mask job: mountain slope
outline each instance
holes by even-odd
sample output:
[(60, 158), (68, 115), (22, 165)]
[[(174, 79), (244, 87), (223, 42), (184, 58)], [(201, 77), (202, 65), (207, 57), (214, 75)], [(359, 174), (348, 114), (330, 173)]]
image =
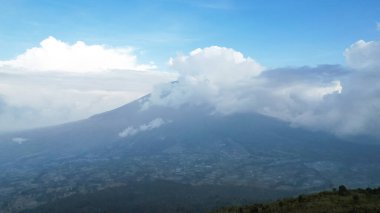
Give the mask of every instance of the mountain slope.
[(142, 111), (142, 105), (147, 97), (114, 110), (93, 116), (88, 119), (58, 126), (8, 134), (0, 136), (0, 180), (3, 188), (0, 192), (1, 206), (9, 211), (34, 207), (47, 202), (79, 193), (88, 193), (116, 186), (123, 186), (132, 181), (145, 181), (164, 180), (193, 185), (225, 185), (248, 186), (264, 189), (281, 190), (296, 193), (323, 189), (340, 184), (344, 184), (356, 187), (380, 184), (379, 145), (348, 142), (331, 134), (290, 127), (287, 123), (261, 115), (252, 113), (243, 113), (228, 115), (217, 115), (208, 106), (186, 105), (178, 108), (160, 107), (151, 107)]

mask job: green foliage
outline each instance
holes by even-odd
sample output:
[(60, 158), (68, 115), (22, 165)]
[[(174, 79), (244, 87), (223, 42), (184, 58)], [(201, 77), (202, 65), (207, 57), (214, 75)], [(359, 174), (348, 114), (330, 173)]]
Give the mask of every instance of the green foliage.
[(338, 190), (334, 189), (331, 191), (326, 191), (314, 194), (306, 195), (300, 195), (296, 198), (288, 198), (265, 204), (258, 204), (236, 207), (229, 207), (215, 211), (214, 213), (274, 213), (278, 212), (287, 213), (318, 213), (322, 212), (337, 213), (356, 212), (354, 213), (380, 212), (380, 188), (370, 189), (372, 188), (362, 189), (348, 190), (345, 186), (341, 185)]

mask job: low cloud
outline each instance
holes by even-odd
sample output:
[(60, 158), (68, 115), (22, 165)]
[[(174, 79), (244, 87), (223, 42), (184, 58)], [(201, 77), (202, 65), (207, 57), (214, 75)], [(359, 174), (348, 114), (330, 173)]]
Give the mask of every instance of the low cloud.
[(19, 129), (26, 129), (31, 126), (33, 126), (34, 121), (39, 121), (37, 116), (40, 114), (34, 109), (30, 107), (26, 106), (20, 106), (11, 104), (6, 102), (3, 97), (0, 96), (0, 133), (2, 132), (11, 131)]
[(153, 120), (146, 124), (143, 124), (137, 127), (133, 127), (133, 126), (128, 127), (119, 133), (118, 135), (123, 138), (126, 137), (135, 135), (141, 132), (150, 131), (150, 130), (158, 128), (165, 124), (166, 124), (170, 121), (167, 121), (161, 118), (157, 118)]
[(368, 42), (358, 41), (344, 51), (348, 67), (344, 67), (337, 65), (325, 65), (314, 67), (291, 67), (267, 70), (252, 59), (243, 56), (240, 52), (222, 47), (213, 47), (202, 49), (198, 49), (185, 56), (179, 56), (171, 60), (172, 68), (180, 73), (179, 79), (176, 83), (163, 85), (156, 87), (148, 102), (144, 104), (143, 108), (148, 108), (153, 105), (161, 105), (173, 107), (179, 107), (184, 104), (191, 104), (200, 105), (204, 104), (212, 106), (215, 114), (229, 114), (241, 112), (253, 112), (267, 115), (290, 123), (291, 125), (333, 132), (339, 135), (372, 134), (377, 134), (380, 124), (380, 106), (380, 65), (378, 59), (380, 55), (380, 46), (378, 41)]
[[(107, 48), (102, 45), (87, 45), (78, 41), (73, 46), (53, 38), (49, 38), (41, 42), (41, 47), (34, 47), (14, 59), (7, 61), (0, 61), (0, 132), (14, 131), (58, 124), (86, 118), (92, 115), (113, 109), (128, 103), (150, 93), (155, 85), (173, 81), (177, 78), (177, 74), (151, 70), (138, 70), (145, 68), (154, 68), (149, 65), (137, 64), (137, 58), (132, 51), (123, 50), (118, 48)], [(66, 67), (66, 63), (71, 64)]]
[(12, 142), (19, 144), (23, 144), (24, 142), (28, 141), (28, 139), (20, 137), (14, 137), (16, 138), (12, 138)]
[[(321, 101), (325, 95), (336, 93), (340, 93), (342, 89), (339, 81), (335, 77), (342, 74), (338, 66), (323, 66), (316, 68), (302, 67), (304, 68), (291, 68), (271, 70), (267, 70), (252, 59), (244, 57), (243, 54), (234, 50), (220, 47), (209, 47), (211, 48), (199, 49), (192, 52), (187, 56), (181, 56), (171, 60), (172, 67), (180, 73), (180, 77), (176, 83), (163, 85), (157, 87), (144, 107), (147, 108), (151, 105), (163, 105), (177, 107), (185, 103), (196, 104), (208, 104), (214, 106), (216, 112), (223, 114), (246, 111), (259, 111), (263, 113), (275, 112), (281, 109), (291, 108), (295, 108), (301, 105), (310, 105)], [(318, 72), (322, 69), (326, 69), (328, 72)], [(326, 75), (326, 78), (322, 78), (321, 74)]]

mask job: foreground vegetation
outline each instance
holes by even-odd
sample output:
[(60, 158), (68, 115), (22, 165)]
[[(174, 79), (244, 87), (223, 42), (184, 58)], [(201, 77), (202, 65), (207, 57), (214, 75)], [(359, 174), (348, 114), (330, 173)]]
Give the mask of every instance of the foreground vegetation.
[(363, 212), (369, 213), (376, 212), (380, 212), (380, 187), (375, 189), (368, 188), (366, 189), (359, 189), (349, 190), (343, 185), (338, 188), (331, 191), (326, 191), (309, 195), (301, 195), (295, 198), (288, 198), (265, 204), (258, 204), (242, 206), (229, 207), (215, 211), (214, 213), (269, 213), (280, 212), (284, 213), (288, 212), (297, 213), (306, 213), (304, 212), (313, 213), (327, 212), (338, 213), (346, 213), (350, 212), (354, 213)]
[(207, 212), (227, 206), (236, 205), (242, 205), (254, 202), (262, 202), (280, 197), (289, 196), (297, 192), (287, 192), (276, 190), (261, 189), (253, 187), (234, 186), (222, 185), (200, 185), (198, 186), (167, 181), (159, 180), (161, 181), (154, 181), (130, 182), (128, 185), (115, 187), (89, 193), (78, 193), (68, 197), (47, 203), (32, 209), (21, 211), (27, 213), (90, 213), (97, 212), (106, 213), (110, 212), (115, 213), (186, 213), (198, 213)]
[[(300, 213), (318, 213), (322, 212), (343, 213), (369, 213), (376, 212), (380, 213), (380, 188), (355, 189), (351, 190), (342, 185), (337, 189), (306, 195), (300, 195), (297, 197), (281, 199), (270, 203), (259, 203), (252, 205), (244, 205), (253, 202), (264, 202), (271, 200), (275, 197), (288, 197), (297, 193), (286, 193), (276, 190), (261, 190), (257, 188), (230, 186), (195, 186), (167, 181), (149, 181), (147, 182), (137, 182), (131, 183), (126, 186), (115, 187), (91, 193), (78, 194), (62, 199), (42, 205), (36, 208), (23, 211), (28, 213), (59, 212), (115, 212), (178, 213), (198, 213), (202, 212), (225, 213), (285, 213), (289, 212)], [(217, 210), (219, 207), (237, 205)]]

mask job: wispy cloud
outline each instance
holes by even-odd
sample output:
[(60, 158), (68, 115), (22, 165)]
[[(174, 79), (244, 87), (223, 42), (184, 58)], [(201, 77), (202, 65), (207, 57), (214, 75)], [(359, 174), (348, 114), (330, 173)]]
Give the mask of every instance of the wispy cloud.
[(236, 5), (234, 1), (232, 0), (220, 0), (216, 1), (210, 0), (194, 0), (192, 1), (182, 1), (182, 2), (191, 4), (191, 5), (202, 8), (216, 10), (231, 10), (236, 8)]
[(28, 139), (20, 137), (14, 137), (16, 138), (12, 138), (12, 142), (19, 144), (23, 144), (24, 142), (28, 141)]
[(132, 126), (128, 127), (119, 133), (118, 135), (123, 138), (126, 137), (135, 135), (141, 132), (150, 131), (150, 130), (158, 128), (165, 124), (169, 122), (161, 118), (157, 118), (153, 120), (146, 124), (143, 124), (137, 127)]

